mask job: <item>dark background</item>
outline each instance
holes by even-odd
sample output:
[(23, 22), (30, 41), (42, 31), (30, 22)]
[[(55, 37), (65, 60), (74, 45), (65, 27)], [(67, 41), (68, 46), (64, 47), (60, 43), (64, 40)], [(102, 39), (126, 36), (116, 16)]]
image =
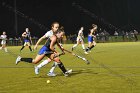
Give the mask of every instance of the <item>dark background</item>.
[(52, 22), (57, 21), (62, 25), (64, 26), (66, 34), (68, 34), (66, 35), (78, 33), (77, 32), (81, 25), (85, 27), (85, 36), (89, 32), (89, 28), (91, 28), (91, 24), (93, 23), (97, 24), (99, 28), (105, 29), (107, 31), (111, 34), (113, 34), (115, 30), (122, 31), (120, 30), (129, 31), (135, 29), (139, 31), (140, 23), (139, 25), (140, 15), (140, 11), (139, 13), (140, 5), (140, 0), (1, 0), (0, 3), (0, 12), (1, 10), (0, 17), (0, 34), (2, 34), (2, 31), (6, 31), (8, 36), (10, 37), (21, 36), (21, 35), (26, 27), (29, 27), (33, 36), (37, 36), (39, 37), (43, 35), (46, 31), (50, 29), (50, 26)]

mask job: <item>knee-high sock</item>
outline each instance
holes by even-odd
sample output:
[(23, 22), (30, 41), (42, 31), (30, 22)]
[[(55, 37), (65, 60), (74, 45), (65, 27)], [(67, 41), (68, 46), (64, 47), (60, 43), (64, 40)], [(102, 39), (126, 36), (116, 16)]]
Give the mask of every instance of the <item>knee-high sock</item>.
[(89, 49), (91, 50), (94, 46), (93, 44)]
[(85, 50), (85, 47), (83, 43), (82, 46), (83, 50)]
[(5, 49), (4, 47), (5, 52), (8, 52), (6, 47)]
[(43, 67), (44, 66), (49, 63), (48, 60), (44, 60), (43, 62), (36, 66), (39, 68)]
[(21, 47), (20, 51), (24, 49), (23, 48), (26, 46), (22, 46), (22, 49)]
[(76, 44), (72, 47), (74, 48), (77, 47), (78, 44)]
[(31, 46), (29, 46), (30, 51), (32, 51)]
[(62, 62), (60, 63), (58, 63), (58, 65), (62, 72), (65, 73), (66, 71), (66, 70)]
[(57, 62), (54, 62), (52, 66), (52, 67), (49, 72), (52, 73), (53, 73), (58, 64)]
[(32, 63), (33, 59), (31, 58), (21, 58), (20, 60), (25, 62)]

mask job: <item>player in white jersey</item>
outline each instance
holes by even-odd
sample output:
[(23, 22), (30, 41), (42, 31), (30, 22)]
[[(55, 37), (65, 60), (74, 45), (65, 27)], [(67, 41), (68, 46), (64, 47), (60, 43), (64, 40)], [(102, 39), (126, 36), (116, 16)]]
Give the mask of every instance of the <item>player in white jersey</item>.
[(75, 44), (72, 48), (72, 52), (73, 50), (73, 49), (79, 45), (81, 43), (82, 44), (82, 48), (83, 48), (85, 54), (89, 54), (85, 51), (84, 40), (83, 41), (84, 37), (83, 33), (84, 27), (81, 27), (78, 33), (77, 40), (77, 44)]
[(4, 33), (0, 36), (1, 41), (1, 45), (2, 45), (0, 48), (0, 50), (3, 49), (6, 51), (4, 52), (8, 52), (6, 47), (6, 43), (7, 37), (6, 32), (2, 32)]

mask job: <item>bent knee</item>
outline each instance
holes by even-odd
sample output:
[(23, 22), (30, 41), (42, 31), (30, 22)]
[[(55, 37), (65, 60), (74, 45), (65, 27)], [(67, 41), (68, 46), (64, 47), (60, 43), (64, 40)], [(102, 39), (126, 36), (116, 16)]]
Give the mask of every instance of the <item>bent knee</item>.
[(60, 58), (54, 58), (54, 61), (59, 63), (60, 62)]
[(49, 61), (47, 62), (51, 62), (51, 59), (50, 58), (46, 59)]

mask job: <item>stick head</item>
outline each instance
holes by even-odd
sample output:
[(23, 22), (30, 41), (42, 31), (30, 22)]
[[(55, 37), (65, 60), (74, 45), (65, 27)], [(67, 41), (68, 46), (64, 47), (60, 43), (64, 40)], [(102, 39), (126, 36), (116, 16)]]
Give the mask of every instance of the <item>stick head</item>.
[(91, 63), (87, 60), (86, 62), (88, 66), (90, 64)]

